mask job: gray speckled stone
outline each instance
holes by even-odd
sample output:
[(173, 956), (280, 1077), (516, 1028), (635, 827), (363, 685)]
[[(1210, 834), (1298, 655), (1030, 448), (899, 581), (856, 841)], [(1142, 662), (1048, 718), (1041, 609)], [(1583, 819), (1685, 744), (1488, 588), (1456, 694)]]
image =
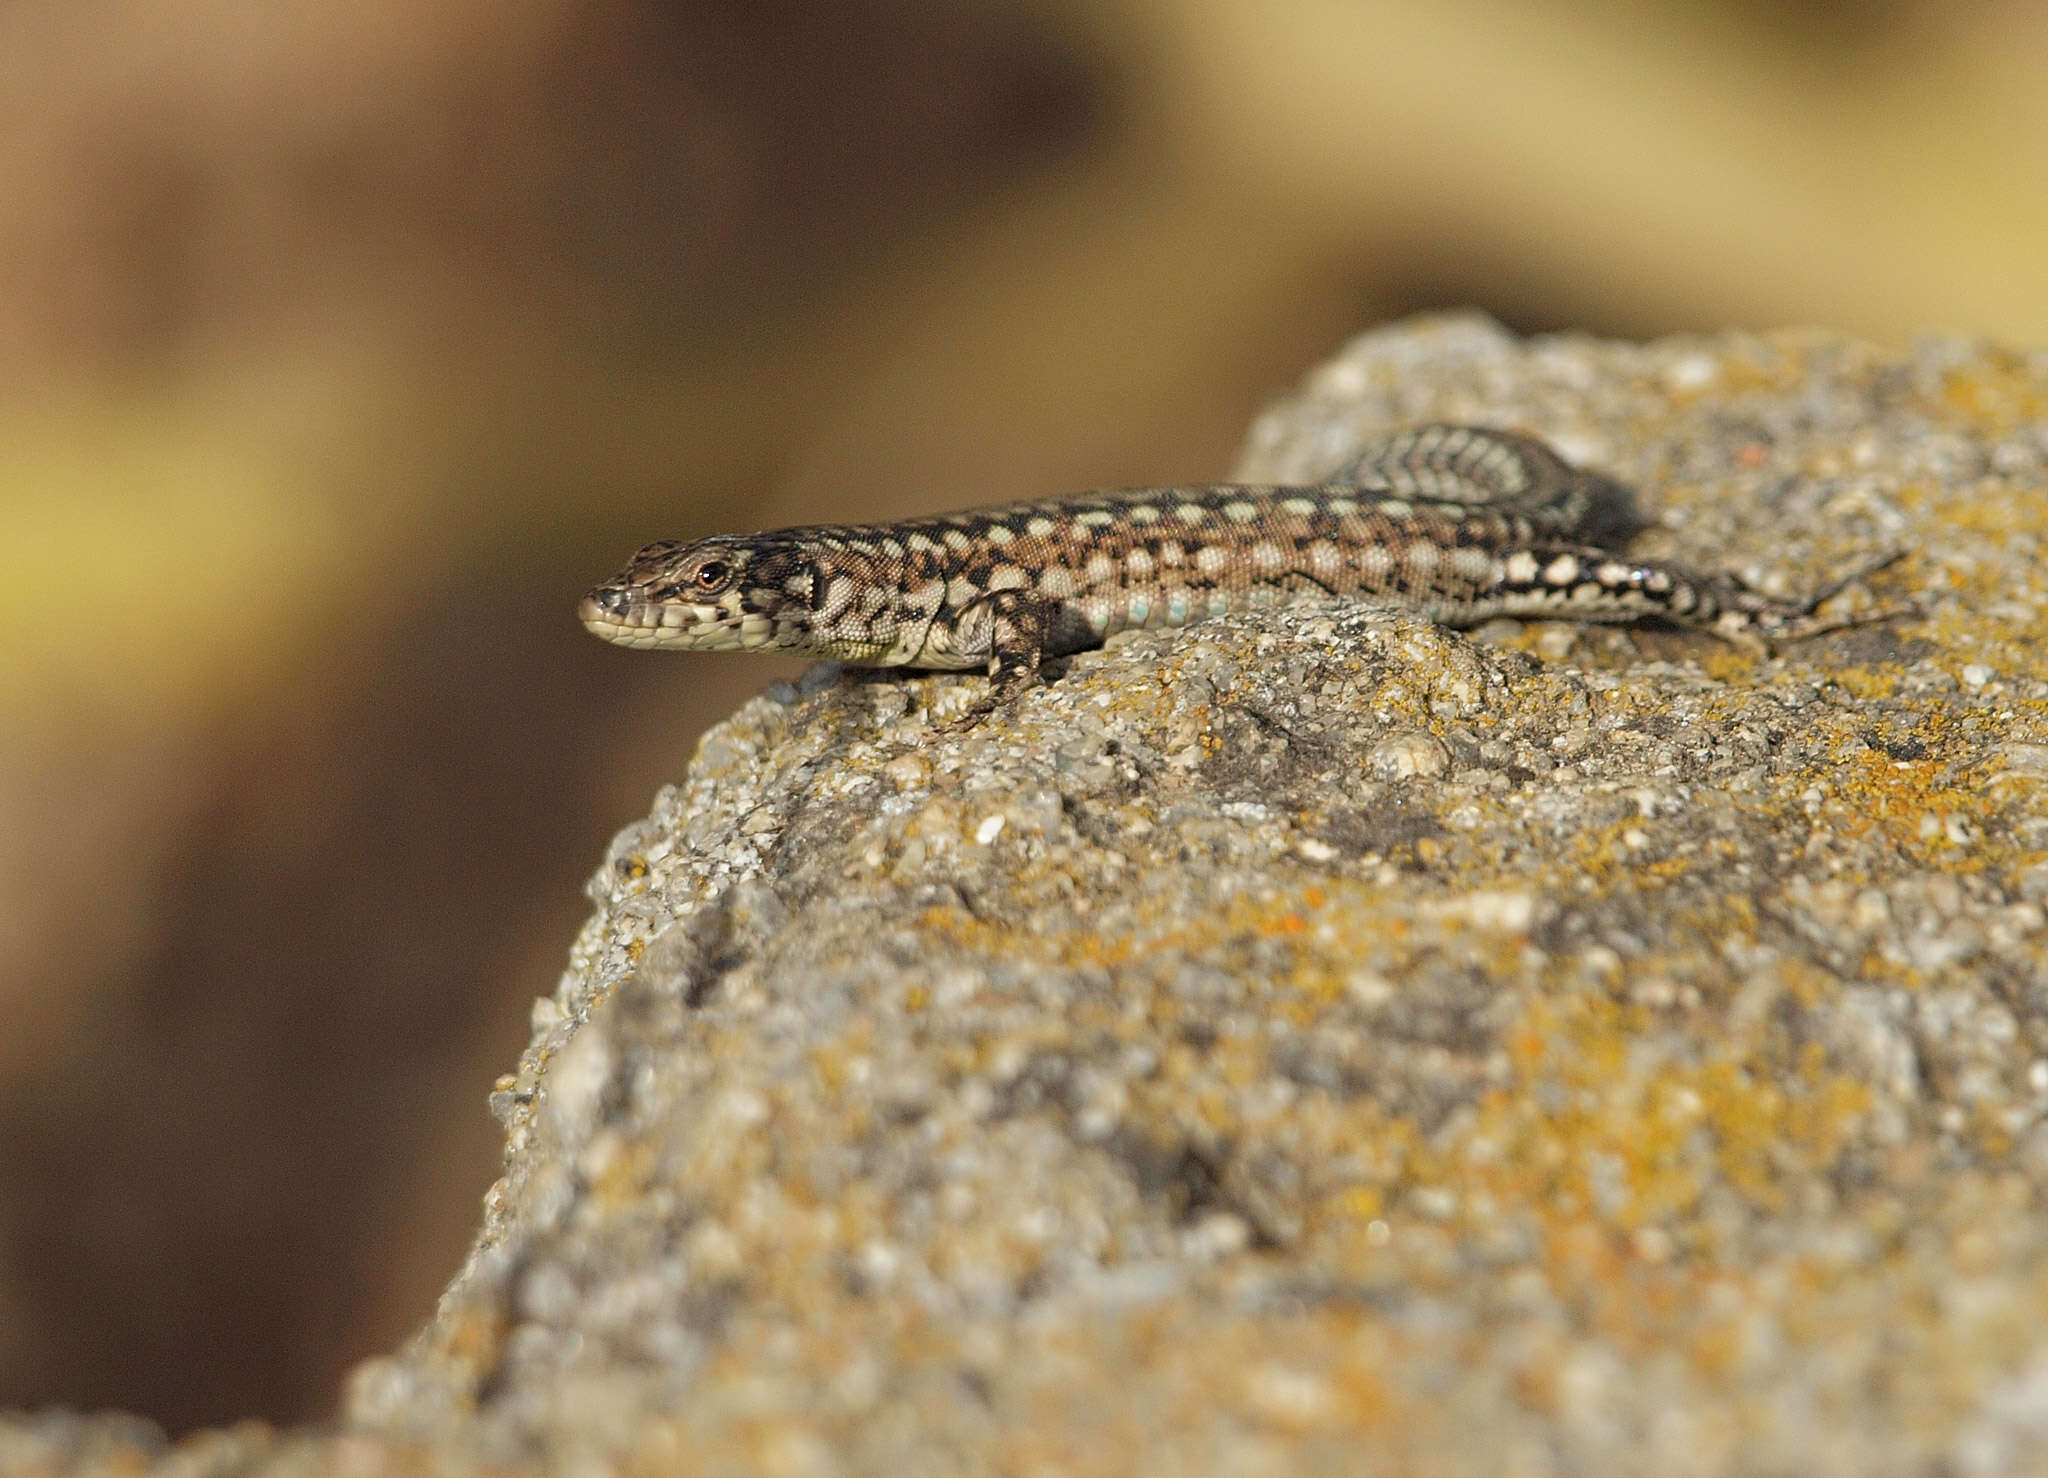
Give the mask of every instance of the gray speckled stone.
[(473, 1255), (416, 1341), (357, 1373), (345, 1418), (352, 1440), (460, 1466), (490, 1461), (729, 1472), (2003, 1473), (2048, 1463), (2048, 688), (2039, 546), (2048, 525), (2048, 357), (1945, 342), (1896, 353), (1819, 334), (1613, 344), (1571, 337), (1519, 343), (1482, 319), (1406, 323), (1361, 338), (1254, 428), (1244, 477), (1309, 477), (1391, 425), (1449, 417), (1530, 429), (1644, 489), (1643, 548), (1796, 592), (1891, 546), (1910, 551), (1849, 603), (1919, 598), (1924, 614), (1814, 640), (1761, 664), (1702, 635), (1495, 625), (1469, 636), (1365, 607), (1272, 612), (1118, 642), (963, 736), (934, 731), (980, 679), (820, 672), (744, 706), (615, 844), (590, 889), (597, 908), (516, 1072), (495, 1096), (508, 1154)]
[(1648, 548), (1796, 591), (1892, 545), (1913, 551), (1860, 601), (1921, 593), (1925, 617), (1848, 631), (1760, 664), (1697, 635), (1497, 626), (1470, 637), (1369, 608), (1285, 611), (1119, 642), (963, 737), (932, 728), (978, 681), (830, 673), (755, 701), (706, 737), (686, 776), (619, 838), (591, 890), (598, 908), (498, 1110), (509, 1130), (508, 1171), (473, 1259), (416, 1345), (358, 1376), (350, 1419), (382, 1433), (470, 1432), (505, 1459), (670, 1449), (709, 1469), (1358, 1471), (1361, 1463), (1455, 1471), (1995, 1471), (2048, 1459), (2048, 1026), (2041, 878), (2048, 877), (2048, 730), (2037, 553), (2048, 504), (2048, 361), (1941, 343), (1903, 356), (1818, 335), (1625, 345), (1514, 339), (1471, 317), (1369, 334), (1256, 426), (1243, 476), (1307, 478), (1383, 428), (1428, 417), (1524, 426), (1644, 487)]

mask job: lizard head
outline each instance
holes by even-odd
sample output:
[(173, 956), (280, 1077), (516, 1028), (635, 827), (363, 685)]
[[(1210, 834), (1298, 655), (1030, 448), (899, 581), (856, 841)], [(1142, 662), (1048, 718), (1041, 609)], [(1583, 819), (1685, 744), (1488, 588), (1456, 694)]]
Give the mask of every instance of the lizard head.
[(811, 650), (812, 606), (817, 577), (813, 565), (792, 540), (768, 536), (718, 536), (690, 542), (663, 541), (644, 547), (614, 577), (593, 589), (580, 604), (579, 617), (587, 629), (606, 640), (629, 647), (688, 650), (777, 650), (800, 654)]

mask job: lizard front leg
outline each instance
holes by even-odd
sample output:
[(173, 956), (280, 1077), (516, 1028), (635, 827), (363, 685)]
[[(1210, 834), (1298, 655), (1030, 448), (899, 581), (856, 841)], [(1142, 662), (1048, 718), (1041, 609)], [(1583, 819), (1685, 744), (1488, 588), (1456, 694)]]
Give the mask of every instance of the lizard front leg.
[(991, 683), (988, 692), (965, 712), (944, 727), (955, 732), (973, 728), (995, 710), (1041, 680), (1041, 666), (1055, 628), (1056, 602), (1036, 590), (1006, 587), (986, 593), (962, 609), (956, 621), (956, 649), (963, 658), (985, 658)]

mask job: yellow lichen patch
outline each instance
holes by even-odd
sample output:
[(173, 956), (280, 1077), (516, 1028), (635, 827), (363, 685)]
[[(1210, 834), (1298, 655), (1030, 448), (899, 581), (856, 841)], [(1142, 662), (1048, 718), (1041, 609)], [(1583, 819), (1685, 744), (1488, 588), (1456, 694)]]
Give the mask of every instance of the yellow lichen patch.
[[(1784, 1071), (1766, 1050), (1702, 1060), (1683, 1047), (1646, 1038), (1646, 1014), (1605, 996), (1543, 997), (1534, 1000), (1512, 1038), (1513, 1086), (1485, 1095), (1468, 1139), (1486, 1150), (1459, 1173), (1504, 1202), (1525, 1204), (1568, 1225), (1589, 1215), (1618, 1233), (1659, 1226), (1690, 1214), (1711, 1182), (1721, 1181), (1763, 1207), (1780, 1204), (1784, 1177), (1826, 1164), (1839, 1153), (1869, 1101), (1865, 1085), (1831, 1069), (1818, 1049), (1803, 1052), (1795, 1072)], [(1455, 1148), (1446, 1163), (1462, 1163)]]
[(1742, 1194), (1765, 1209), (1777, 1209), (1784, 1201), (1781, 1186), (1787, 1159), (1795, 1156), (1809, 1165), (1824, 1164), (1839, 1152), (1856, 1120), (1868, 1104), (1868, 1089), (1862, 1084), (1840, 1075), (1822, 1074), (1818, 1083), (1795, 1095), (1764, 1072), (1736, 1062), (1716, 1062), (1699, 1074), (1695, 1085), (1704, 1107), (1705, 1119), (1717, 1139), (1719, 1172)]
[(1733, 686), (1745, 686), (1753, 680), (1760, 666), (1760, 657), (1729, 642), (1717, 641), (1701, 650), (1699, 661), (1702, 670), (1715, 681)]
[(1885, 699), (1895, 696), (1904, 673), (1903, 665), (1896, 663), (1881, 663), (1868, 665), (1847, 665), (1830, 668), (1828, 679), (1858, 699)]
[(854, 1017), (845, 1026), (841, 1035), (829, 1045), (814, 1048), (808, 1055), (813, 1071), (826, 1091), (832, 1095), (846, 1092), (854, 1070), (853, 1063), (871, 1050), (875, 1031), (874, 1023), (866, 1017)]
[[(1477, 1166), (1465, 1169), (1501, 1199), (1579, 1215), (1597, 1201), (1588, 1178), (1588, 1154), (1610, 1154), (1616, 1141), (1610, 1116), (1618, 1093), (1631, 1101), (1636, 1094), (1626, 1072), (1634, 1009), (1602, 996), (1542, 997), (1530, 1002), (1521, 1025), (1510, 1036), (1521, 1044), (1511, 1055), (1513, 1085), (1485, 1094), (1472, 1136), (1487, 1147)], [(1460, 1165), (1463, 1159), (1454, 1149), (1446, 1163)], [(1526, 1039), (1540, 1040), (1540, 1051)]]
[[(1794, 956), (1780, 958), (1775, 967), (1783, 989), (1802, 1008), (1812, 1009), (1835, 995), (1841, 987), (1840, 978), (1816, 965)], [(1808, 1048), (1818, 1050), (1818, 1044), (1808, 1043)]]
[[(1829, 825), (1850, 840), (1880, 842), (1913, 862), (1937, 865), (1950, 872), (1979, 872), (1987, 866), (1988, 853), (1973, 842), (1983, 837), (1996, 805), (1981, 785), (1959, 777), (1940, 758), (1895, 759), (1858, 739), (1842, 736), (1829, 782), (1834, 801), (1823, 813)], [(1933, 756), (1943, 754), (1944, 711), (1934, 709), (1914, 734)]]
[(1710, 941), (1718, 946), (1733, 942), (1750, 943), (1755, 941), (1758, 915), (1756, 900), (1750, 896), (1737, 894), (1713, 897), (1702, 903), (1679, 910), (1674, 917), (1676, 937)]
[(1333, 1219), (1363, 1222), (1368, 1224), (1381, 1218), (1386, 1210), (1385, 1197), (1382, 1189), (1369, 1185), (1353, 1185), (1344, 1188), (1324, 1201), (1322, 1210)]
[(1942, 504), (1939, 514), (1943, 523), (1959, 530), (1981, 535), (1996, 544), (2002, 544), (2020, 534), (2041, 534), (2048, 531), (2048, 503), (2033, 494), (2031, 488), (2023, 490), (2003, 482), (1986, 482), (1972, 485), (1972, 491), (1949, 499)]
[(1969, 370), (1951, 372), (1943, 377), (1939, 403), (1943, 409), (1965, 420), (1974, 431), (2001, 435), (2048, 419), (2048, 386), (2024, 356), (2012, 350), (1987, 345), (1980, 348), (1978, 360)]
[(1388, 1113), (1369, 1095), (1345, 1099), (1313, 1093), (1297, 1100), (1287, 1114), (1288, 1139), (1310, 1163), (1345, 1167), (1305, 1208), (1303, 1241), (1355, 1276), (1384, 1259), (1389, 1220), (1395, 1217), (1393, 1198), (1397, 1191), (1446, 1173), (1414, 1121)]
[(1757, 341), (1722, 354), (1716, 361), (1720, 393), (1729, 395), (1781, 391), (1801, 382), (1806, 373), (1805, 355), (1783, 336), (1767, 342)]
[(1690, 860), (1679, 855), (1645, 862), (1628, 843), (1629, 834), (1640, 830), (1640, 822), (1633, 817), (1576, 833), (1567, 842), (1568, 857), (1558, 871), (1567, 876), (1589, 879), (1597, 888), (1605, 889), (1625, 880), (1647, 885), (1668, 883), (1689, 870)]

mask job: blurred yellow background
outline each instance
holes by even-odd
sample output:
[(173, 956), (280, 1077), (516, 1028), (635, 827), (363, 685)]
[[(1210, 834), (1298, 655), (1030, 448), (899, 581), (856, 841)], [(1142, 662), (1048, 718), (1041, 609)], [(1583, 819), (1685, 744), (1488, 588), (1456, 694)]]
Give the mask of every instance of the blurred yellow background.
[(524, 1042), (529, 999), (551, 989), (604, 839), (684, 767), (695, 732), (788, 665), (623, 653), (584, 637), (572, 615), (580, 592), (645, 540), (813, 519), (883, 516), (1083, 487), (1222, 476), (1251, 414), (1349, 334), (1410, 310), (1476, 304), (1523, 331), (1572, 327), (1628, 336), (1815, 322), (1896, 341), (1930, 330), (2048, 343), (2048, 7), (2019, 0), (843, 0), (312, 0), (272, 7), (171, 0), (29, 0), (0, 16), (0, 863), (0, 1405), (125, 1406), (171, 1425), (321, 1416), (349, 1363), (404, 1337), (456, 1266), (497, 1161), (484, 1095)]

